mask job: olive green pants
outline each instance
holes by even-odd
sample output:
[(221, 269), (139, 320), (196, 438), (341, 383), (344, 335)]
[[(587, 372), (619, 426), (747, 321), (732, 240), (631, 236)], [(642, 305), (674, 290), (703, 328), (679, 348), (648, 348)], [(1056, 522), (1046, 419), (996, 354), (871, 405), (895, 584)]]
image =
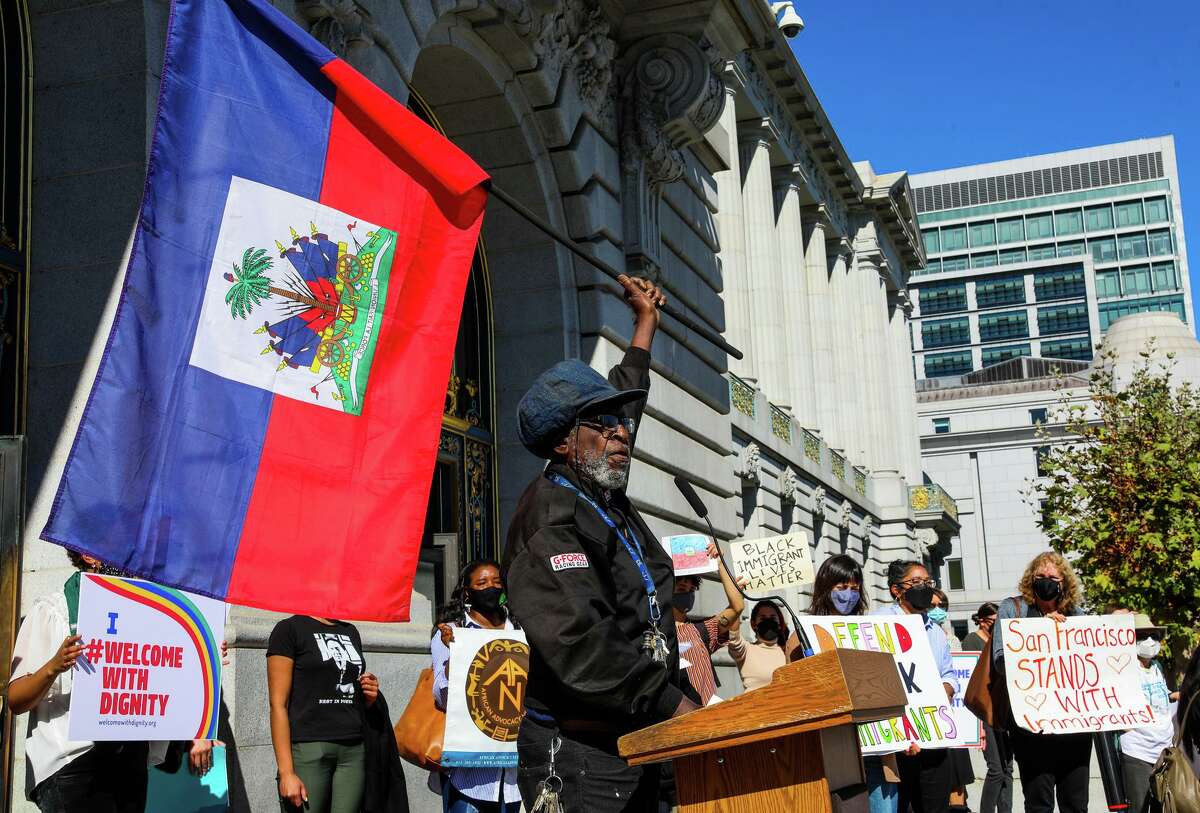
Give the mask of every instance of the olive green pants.
[(307, 790), (308, 805), (298, 808), (281, 799), (281, 810), (285, 813), (359, 813), (363, 798), (365, 775), (365, 747), (361, 742), (351, 745), (333, 742), (301, 742), (292, 744), (293, 767)]

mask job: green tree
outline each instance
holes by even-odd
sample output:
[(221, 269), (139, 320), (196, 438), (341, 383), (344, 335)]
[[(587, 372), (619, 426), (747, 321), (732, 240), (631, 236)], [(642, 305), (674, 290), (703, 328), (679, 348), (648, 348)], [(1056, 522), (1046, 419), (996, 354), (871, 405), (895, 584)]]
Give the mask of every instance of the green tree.
[(1200, 617), (1200, 390), (1173, 377), (1174, 359), (1157, 360), (1150, 345), (1130, 371), (1114, 375), (1115, 357), (1104, 353), (1090, 376), (1087, 399), (1082, 400), (1063, 389), (1059, 407), (1067, 438), (1047, 451), (1048, 480), (1035, 495), (1045, 499), (1041, 523), (1054, 548), (1070, 558), (1084, 580), (1088, 603), (1099, 610), (1119, 606), (1146, 613), (1167, 630), (1165, 645), (1179, 673), (1198, 637), (1197, 628)]

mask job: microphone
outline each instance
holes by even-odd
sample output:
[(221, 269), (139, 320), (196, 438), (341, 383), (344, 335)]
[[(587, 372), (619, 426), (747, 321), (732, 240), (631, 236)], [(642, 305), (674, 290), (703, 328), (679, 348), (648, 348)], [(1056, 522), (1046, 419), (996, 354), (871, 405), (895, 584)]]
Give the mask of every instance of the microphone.
[[(739, 594), (748, 602), (756, 602), (766, 600), (773, 600), (778, 602), (787, 610), (798, 638), (800, 657), (810, 657), (814, 652), (809, 640), (792, 608), (782, 596), (772, 595), (757, 597), (746, 594), (733, 576), (721, 554), (718, 561)], [(720, 555), (720, 549), (715, 537), (715, 531), (708, 517), (708, 509), (690, 482), (678, 474), (674, 479), (675, 485), (697, 516), (705, 521), (710, 536)]]

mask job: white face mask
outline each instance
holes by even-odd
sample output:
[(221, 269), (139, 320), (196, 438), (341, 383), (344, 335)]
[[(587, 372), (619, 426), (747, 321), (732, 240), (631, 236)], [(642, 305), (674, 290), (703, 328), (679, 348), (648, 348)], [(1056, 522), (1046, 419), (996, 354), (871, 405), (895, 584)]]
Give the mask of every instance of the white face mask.
[(1146, 660), (1152, 660), (1157, 656), (1161, 648), (1161, 643), (1149, 637), (1136, 642), (1136, 653), (1139, 658)]

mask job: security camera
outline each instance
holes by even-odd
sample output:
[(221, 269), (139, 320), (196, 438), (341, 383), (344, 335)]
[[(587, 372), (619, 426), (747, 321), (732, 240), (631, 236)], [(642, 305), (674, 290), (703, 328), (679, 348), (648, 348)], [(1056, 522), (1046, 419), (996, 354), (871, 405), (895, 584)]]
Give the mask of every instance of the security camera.
[(774, 2), (770, 4), (771, 11), (776, 16), (778, 29), (788, 38), (792, 38), (798, 35), (804, 28), (804, 21), (796, 12), (792, 0), (785, 0), (781, 2)]

